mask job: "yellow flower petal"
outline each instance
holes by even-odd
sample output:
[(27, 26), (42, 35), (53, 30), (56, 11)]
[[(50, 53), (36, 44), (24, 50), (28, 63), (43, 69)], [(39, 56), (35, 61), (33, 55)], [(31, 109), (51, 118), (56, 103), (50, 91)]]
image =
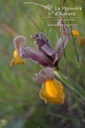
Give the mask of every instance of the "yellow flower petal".
[(48, 95), (52, 97), (56, 98), (57, 94), (56, 88), (53, 84), (52, 80), (47, 80), (45, 84), (46, 84), (46, 90)]
[(10, 64), (10, 66), (13, 66), (19, 64), (24, 64), (24, 62), (20, 57), (20, 56), (16, 51), (15, 49), (14, 53), (14, 57)]
[(76, 30), (72, 30), (73, 37), (74, 36), (80, 36), (80, 33)]
[(19, 55), (16, 50), (15, 50), (13, 54), (14, 56), (14, 58)]
[(62, 83), (55, 79), (53, 80), (47, 80), (45, 83), (44, 82), (40, 91), (40, 95), (41, 99), (42, 99), (46, 102), (44, 103), (56, 103), (60, 104), (64, 103), (64, 101), (66, 96), (63, 85), (62, 84)]
[(85, 37), (81, 37), (79, 32), (76, 30), (72, 30), (72, 32), (73, 36), (77, 36), (77, 39), (80, 46), (83, 46), (85, 43)]
[(83, 37), (77, 37), (79, 45), (82, 46), (85, 44), (85, 38)]

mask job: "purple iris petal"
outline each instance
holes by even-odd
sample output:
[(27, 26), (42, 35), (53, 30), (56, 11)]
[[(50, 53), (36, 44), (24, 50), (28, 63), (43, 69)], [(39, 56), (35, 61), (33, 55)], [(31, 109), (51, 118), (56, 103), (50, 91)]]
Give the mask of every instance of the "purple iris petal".
[(20, 47), (22, 47), (26, 46), (26, 38), (23, 36), (19, 36), (15, 37), (13, 41), (14, 43), (15, 50), (19, 53), (20, 51)]
[(47, 58), (46, 57), (44, 54), (39, 51), (34, 49), (30, 47), (26, 47), (28, 46), (24, 47), (21, 47), (20, 50), (20, 55), (22, 58), (31, 59), (32, 61), (40, 63), (42, 66), (50, 66), (51, 65), (51, 61)]
[(46, 44), (42, 46), (41, 49), (43, 52), (44, 53), (50, 56), (52, 56), (55, 52), (53, 49)]
[[(48, 40), (44, 33), (40, 33), (38, 34), (37, 34), (30, 36), (36, 40), (35, 42), (34, 42), (37, 46), (39, 50), (45, 54), (46, 54), (46, 50), (47, 51), (50, 49), (51, 52), (50, 44), (49, 46)], [(44, 50), (45, 48), (45, 52)], [(46, 46), (47, 46), (47, 47), (46, 48)], [(53, 50), (52, 49), (52, 51), (53, 51)], [(49, 55), (49, 54), (48, 53), (48, 55)]]
[(30, 36), (36, 40), (35, 43), (37, 46), (40, 51), (41, 49), (41, 48), (44, 44), (48, 44), (49, 46), (49, 42), (45, 34), (41, 32), (41, 33)]
[(56, 52), (46, 44), (40, 48), (42, 49), (43, 53), (44, 54), (51, 60), (52, 64), (56, 61), (58, 60), (58, 56), (57, 52)]
[(49, 67), (45, 68), (43, 68), (38, 74), (34, 74), (37, 76), (33, 79), (37, 82), (42, 82), (40, 83), (47, 81), (45, 80), (49, 80), (54, 79), (55, 75), (54, 73), (54, 69)]
[(32, 35), (32, 38), (36, 39), (35, 43), (38, 47), (39, 51), (40, 51), (52, 62), (52, 66), (58, 59), (58, 55), (56, 51), (51, 48), (48, 40), (46, 36), (44, 35), (46, 34), (41, 33), (39, 34)]
[(55, 46), (55, 50), (58, 54), (58, 58), (59, 60), (67, 44), (69, 39), (70, 39), (70, 36), (69, 36), (65, 34), (58, 40), (56, 47)]

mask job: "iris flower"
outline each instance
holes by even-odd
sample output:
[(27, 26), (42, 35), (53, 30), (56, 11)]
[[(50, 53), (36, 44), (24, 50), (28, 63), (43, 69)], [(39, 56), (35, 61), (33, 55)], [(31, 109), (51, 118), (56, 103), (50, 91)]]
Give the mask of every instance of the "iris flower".
[(38, 82), (42, 83), (42, 87), (39, 94), (40, 94), (40, 96), (45, 102), (46, 103), (56, 103), (60, 104), (64, 103), (65, 98), (66, 96), (64, 88), (61, 82), (57, 80), (56, 81), (55, 74), (55, 69), (58, 68), (58, 64), (62, 54), (67, 44), (69, 39), (70, 39), (69, 29), (65, 26), (63, 28), (63, 32), (62, 36), (58, 41), (54, 49), (50, 46), (50, 43), (45, 34), (41, 32), (42, 33), (32, 35), (31, 38), (33, 38), (35, 40), (34, 43), (37, 47), (37, 49), (31, 47), (26, 45), (26, 38), (23, 36), (18, 36), (14, 38), (14, 44), (15, 50), (22, 60), (23, 59), (31, 60), (32, 61), (38, 63), (43, 67), (41, 71), (38, 73), (34, 79), (37, 83)]

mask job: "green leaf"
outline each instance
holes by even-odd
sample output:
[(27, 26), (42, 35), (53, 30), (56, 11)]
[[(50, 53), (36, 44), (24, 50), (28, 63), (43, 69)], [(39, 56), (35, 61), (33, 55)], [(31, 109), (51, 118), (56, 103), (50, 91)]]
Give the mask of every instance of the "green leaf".
[(55, 71), (56, 76), (66, 85), (72, 90), (83, 98), (85, 99), (85, 91), (80, 85), (66, 77), (67, 76), (63, 76), (65, 75), (63, 74), (59, 71)]

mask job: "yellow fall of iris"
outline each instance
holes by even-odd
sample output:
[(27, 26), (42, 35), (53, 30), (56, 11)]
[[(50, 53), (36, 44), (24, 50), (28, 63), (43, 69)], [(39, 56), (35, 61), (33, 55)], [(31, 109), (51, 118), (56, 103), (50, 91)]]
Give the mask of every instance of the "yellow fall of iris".
[(20, 56), (15, 49), (14, 53), (14, 57), (11, 62), (10, 65), (11, 66), (13, 66), (19, 64), (24, 64), (24, 62), (20, 57)]
[(77, 37), (78, 42), (80, 46), (83, 46), (85, 43), (85, 37), (81, 37), (79, 32), (76, 30), (72, 30), (72, 32), (73, 36)]
[(52, 103), (63, 104), (66, 97), (66, 92), (65, 94), (64, 88), (61, 82), (55, 79), (51, 80), (47, 80), (44, 84), (43, 82), (42, 87), (40, 91), (40, 95), (41, 99), (42, 99), (46, 102), (44, 103)]

